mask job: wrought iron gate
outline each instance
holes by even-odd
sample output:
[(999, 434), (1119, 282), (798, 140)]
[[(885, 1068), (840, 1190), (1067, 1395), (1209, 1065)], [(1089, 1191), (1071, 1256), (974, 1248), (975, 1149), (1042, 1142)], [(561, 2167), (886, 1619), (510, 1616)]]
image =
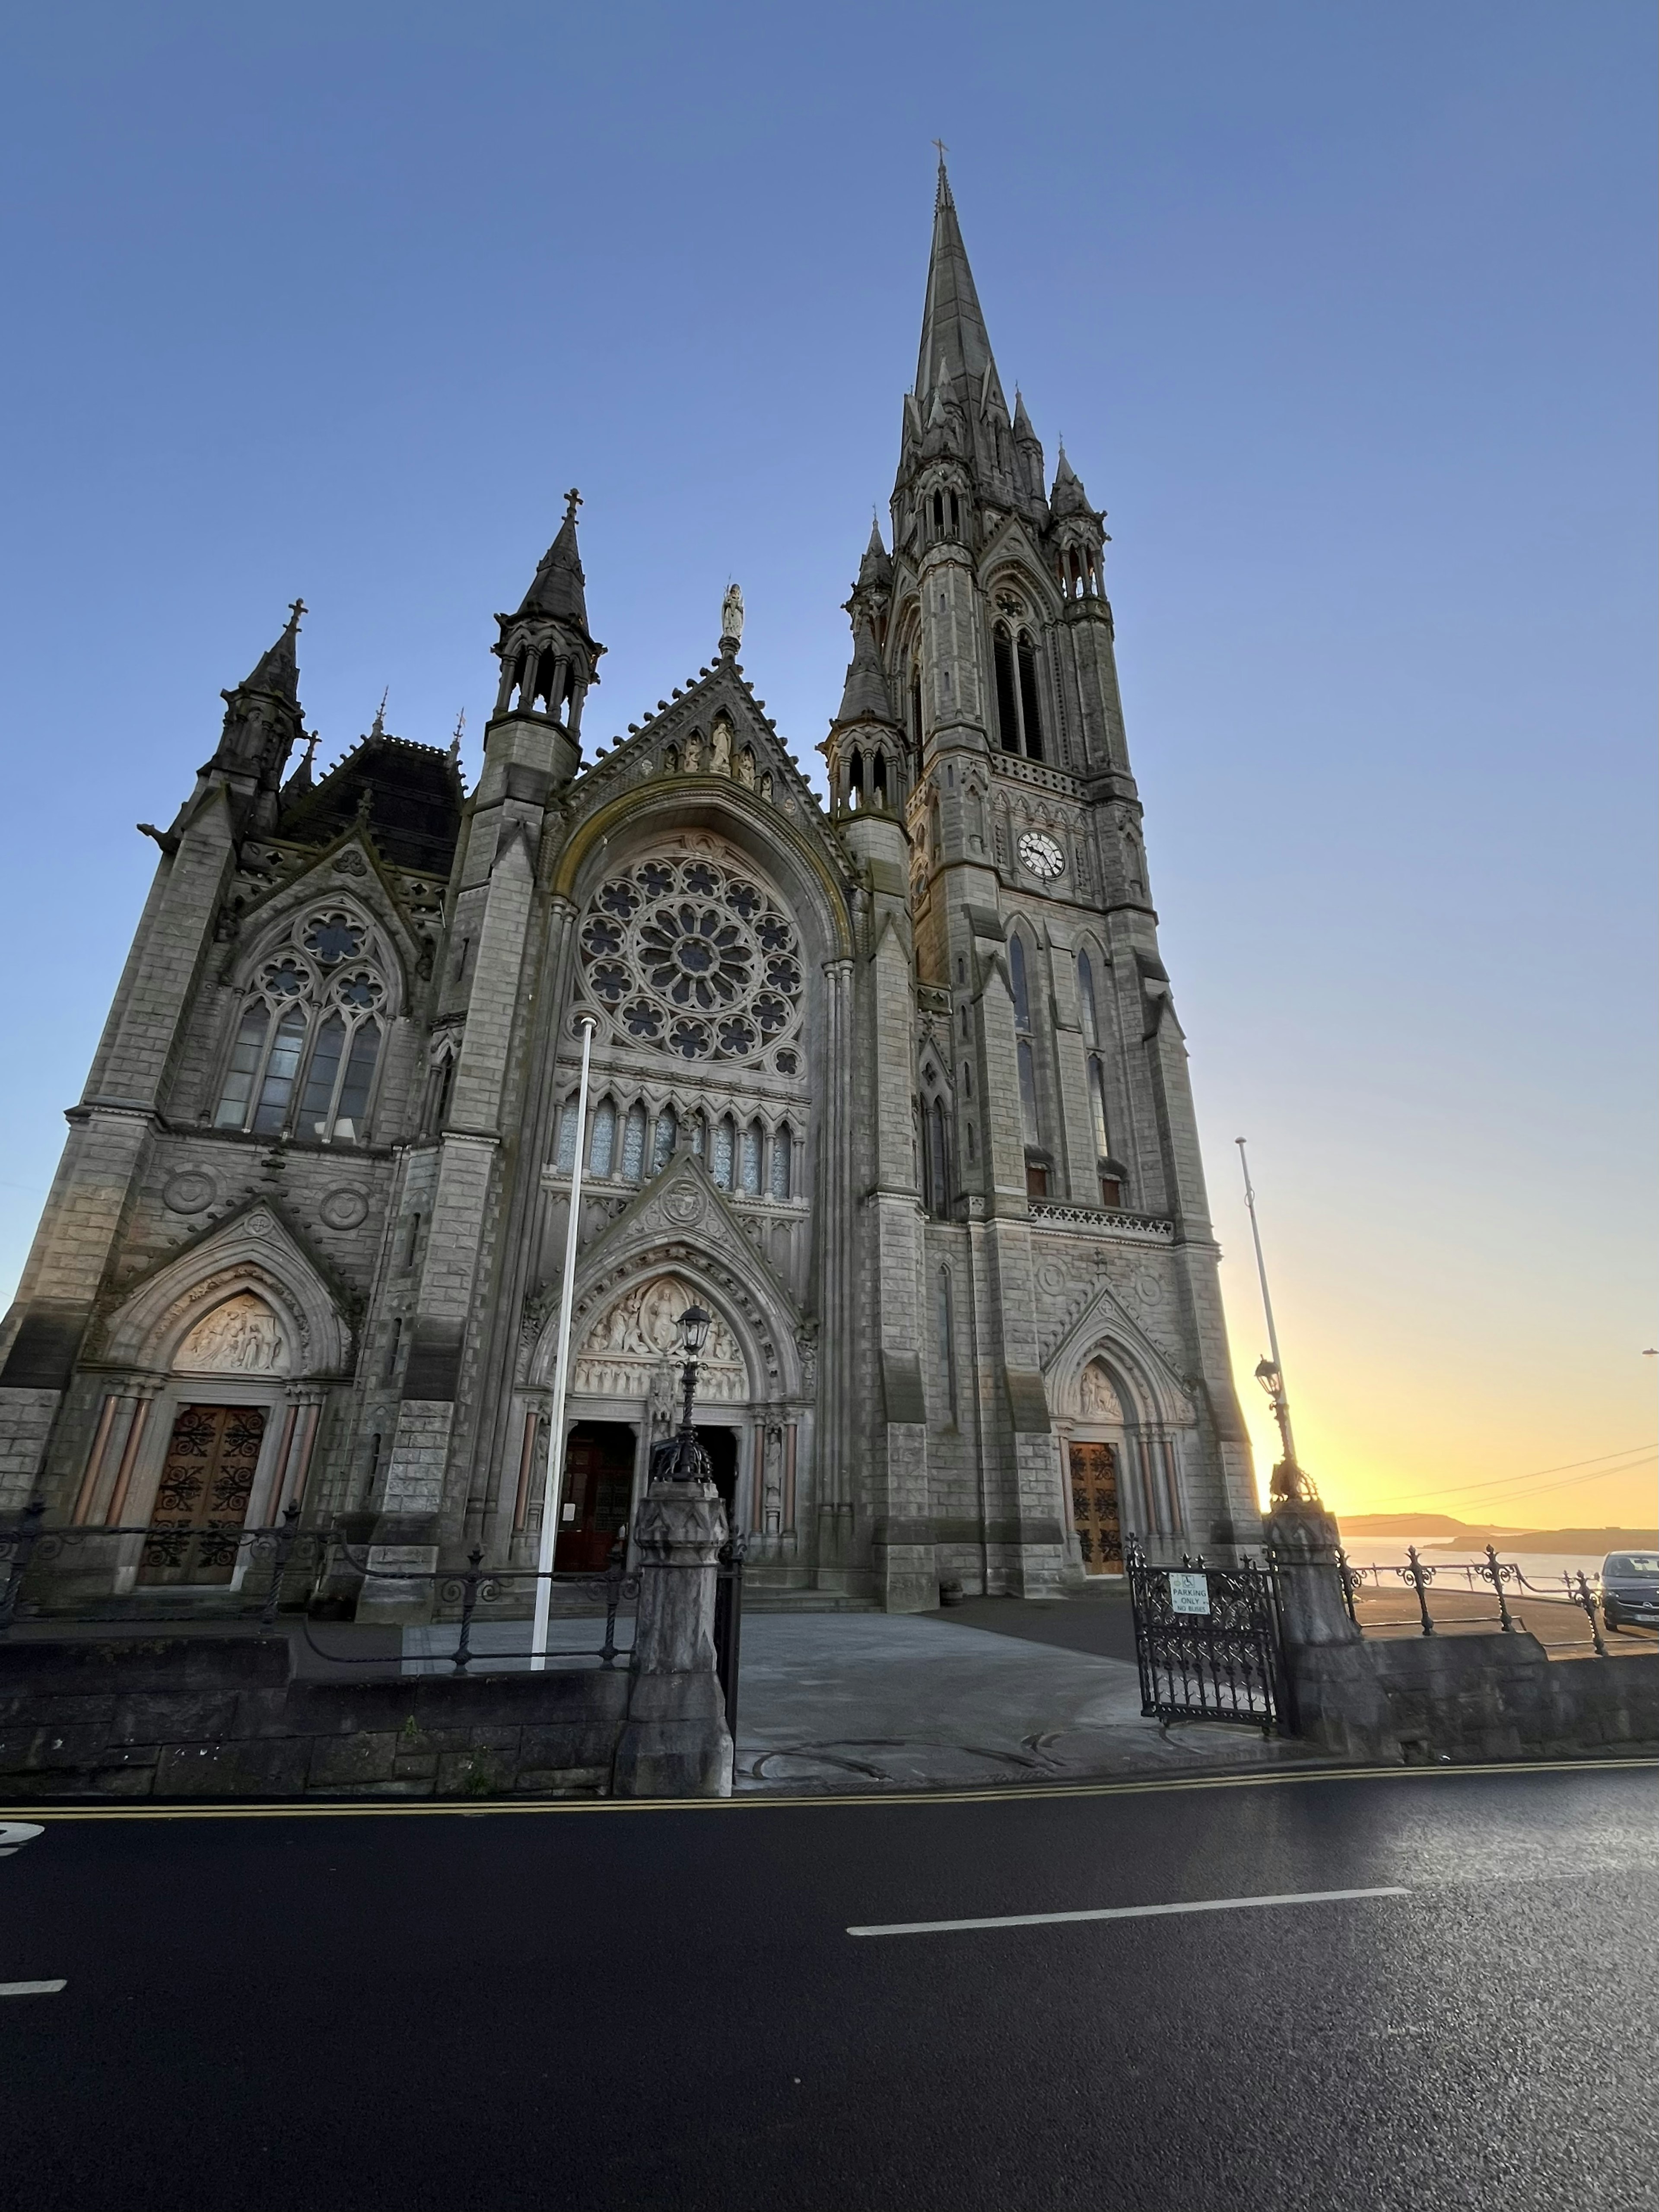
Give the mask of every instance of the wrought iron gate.
[(1284, 1662), (1276, 1594), (1270, 1572), (1249, 1564), (1237, 1569), (1216, 1569), (1184, 1556), (1177, 1567), (1151, 1565), (1133, 1536), (1127, 1554), (1144, 1714), (1164, 1722), (1182, 1719), (1236, 1721), (1259, 1726), (1265, 1735), (1297, 1733)]

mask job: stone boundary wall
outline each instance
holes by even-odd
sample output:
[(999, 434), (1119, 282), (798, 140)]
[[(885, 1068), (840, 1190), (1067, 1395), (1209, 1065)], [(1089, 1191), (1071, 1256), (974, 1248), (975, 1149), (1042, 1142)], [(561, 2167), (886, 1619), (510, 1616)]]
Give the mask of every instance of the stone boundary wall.
[(145, 1642), (69, 1640), (0, 1645), (0, 1803), (82, 1799), (190, 1799), (561, 1797), (610, 1795), (617, 1743), (628, 1717), (631, 1680), (627, 1671), (592, 1668), (472, 1677), (426, 1675), (342, 1682), (294, 1681), (286, 1639), (253, 1637), (220, 1639), (164, 1638)]
[(1534, 1635), (1520, 1630), (1306, 1646), (1289, 1652), (1304, 1734), (1328, 1749), (1357, 1758), (1454, 1762), (1587, 1755), (1659, 1746), (1659, 1659), (1640, 1656), (1552, 1660)]

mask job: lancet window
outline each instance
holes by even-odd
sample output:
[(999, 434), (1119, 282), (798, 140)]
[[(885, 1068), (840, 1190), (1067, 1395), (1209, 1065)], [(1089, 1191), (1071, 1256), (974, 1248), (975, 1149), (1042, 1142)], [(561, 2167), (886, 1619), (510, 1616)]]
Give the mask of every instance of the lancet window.
[(1026, 956), (1024, 940), (1016, 931), (1009, 937), (1009, 962), (1016, 1038), (1017, 1065), (1023, 1135), (1026, 1152), (1028, 1197), (1044, 1198), (1048, 1194), (1048, 1168), (1047, 1154), (1042, 1151), (1035, 1040)]
[(1004, 750), (1042, 762), (1044, 751), (1037, 652), (1029, 630), (1000, 621), (994, 629), (993, 652), (1000, 741)]
[(391, 966), (370, 925), (353, 912), (336, 908), (311, 912), (261, 960), (252, 974), (222, 1080), (214, 1120), (215, 1127), (325, 1142), (361, 1142), (366, 1133), (390, 999)]
[(1085, 949), (1077, 955), (1079, 1010), (1085, 1051), (1091, 1115), (1096, 1148), (1101, 1202), (1109, 1210), (1122, 1205), (1124, 1199), (1125, 1171), (1113, 1155), (1107, 1100), (1105, 1061), (1097, 1000), (1093, 965)]

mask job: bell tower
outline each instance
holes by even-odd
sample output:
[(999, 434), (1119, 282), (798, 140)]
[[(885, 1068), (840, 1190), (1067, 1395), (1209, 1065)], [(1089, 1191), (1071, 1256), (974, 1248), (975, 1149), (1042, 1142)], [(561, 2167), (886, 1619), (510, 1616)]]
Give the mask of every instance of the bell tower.
[[(1182, 1316), (1180, 1368), (1201, 1407), (1198, 1434), (1177, 1471), (1161, 1439), (1123, 1445), (1123, 1523), (1150, 1533), (1178, 1527), (1213, 1547), (1254, 1518), (1247, 1441), (1233, 1393), (1186, 1056), (1158, 946), (1116, 679), (1103, 520), (1062, 447), (1051, 486), (1024, 397), (1007, 407), (941, 155), (915, 384), (903, 404), (890, 546), (877, 584), (872, 547), (850, 602), (854, 657), (829, 744), (833, 805), (869, 883), (880, 1144), (871, 1195), (888, 1427), (872, 1444), (890, 1499), (875, 1540), (877, 1588), (895, 1606), (954, 1562), (939, 1498), (983, 1484), (979, 1557), (955, 1560), (969, 1586), (1042, 1591), (1076, 1574), (1080, 1528), (1054, 1508), (1067, 1493), (1066, 1382), (1054, 1364), (1061, 1321), (1121, 1277), (1150, 1293), (1149, 1245)], [(872, 833), (870, 758), (897, 732), (904, 745), (903, 845)], [(895, 949), (906, 927), (913, 966), (908, 1124), (901, 1146), (894, 1066)], [(892, 1387), (900, 1362), (887, 1310), (916, 1311), (927, 1313), (917, 1389)], [(902, 864), (909, 879), (902, 919), (891, 888)]]

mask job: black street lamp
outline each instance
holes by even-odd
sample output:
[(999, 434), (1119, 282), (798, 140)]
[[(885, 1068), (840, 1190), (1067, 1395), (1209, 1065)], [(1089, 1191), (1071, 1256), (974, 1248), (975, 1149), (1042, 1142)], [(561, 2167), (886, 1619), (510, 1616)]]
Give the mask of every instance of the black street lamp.
[(694, 1303), (680, 1316), (678, 1326), (685, 1358), (682, 1373), (684, 1410), (672, 1479), (677, 1481), (690, 1480), (696, 1474), (698, 1453), (693, 1424), (693, 1409), (697, 1370), (697, 1356), (704, 1346), (712, 1318), (709, 1313)]

